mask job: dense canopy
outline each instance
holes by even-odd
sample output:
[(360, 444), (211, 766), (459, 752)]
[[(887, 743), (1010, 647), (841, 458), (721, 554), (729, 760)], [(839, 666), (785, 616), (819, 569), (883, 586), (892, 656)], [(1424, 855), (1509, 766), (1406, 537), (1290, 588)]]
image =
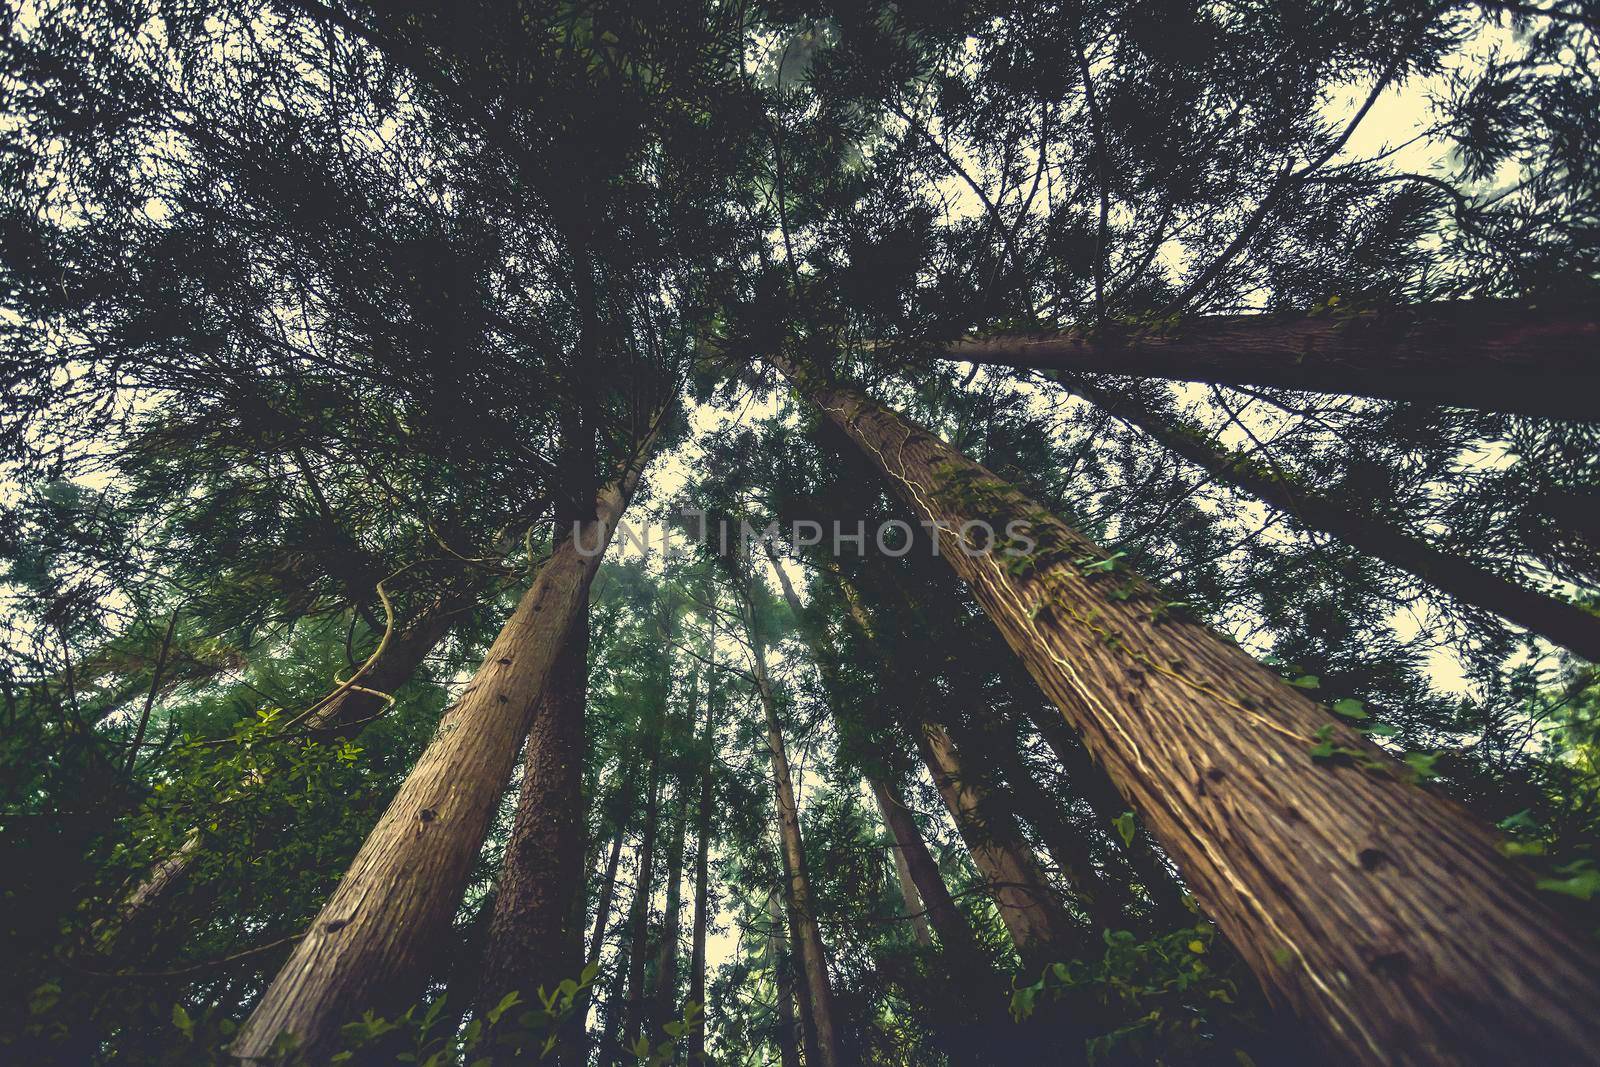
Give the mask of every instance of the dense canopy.
[(728, 0), (17, 0), (0, 18), (0, 943), (0, 1058), (28, 1064), (850, 1064), (1596, 1063), (1600, 1051), (1600, 175), (1600, 12), (1591, 1), (732, 2)]

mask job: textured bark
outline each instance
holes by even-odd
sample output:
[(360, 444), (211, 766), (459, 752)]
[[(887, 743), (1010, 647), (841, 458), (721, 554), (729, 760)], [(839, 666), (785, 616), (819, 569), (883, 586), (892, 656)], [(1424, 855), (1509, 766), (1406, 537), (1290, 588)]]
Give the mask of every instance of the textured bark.
[(1177, 426), (1131, 396), (1111, 393), (1083, 381), (1070, 378), (1067, 387), (1136, 426), (1168, 448), (1201, 467), (1217, 479), (1233, 485), (1292, 517), (1303, 528), (1331, 534), (1354, 548), (1390, 563), (1466, 604), (1484, 608), (1590, 660), (1600, 662), (1600, 617), (1578, 606), (1537, 591), (1485, 569), (1453, 553), (1441, 551), (1380, 520), (1350, 511), (1341, 505), (1296, 486), (1292, 480), (1273, 469), (1217, 449), (1199, 435)]
[[(1025, 700), (1021, 702), (1065, 772), (1070, 789), (1089, 804), (1102, 828), (1111, 834), (1114, 820), (1128, 810), (1127, 804), (1105, 773), (1091, 758), (1059, 714), (1053, 715), (1036, 700)], [(1152, 917), (1156, 925), (1174, 928), (1194, 922), (1196, 918), (1183, 902), (1183, 889), (1149, 840), (1148, 829), (1138, 824), (1130, 841), (1116, 840), (1150, 904)]]
[(506, 993), (516, 991), (529, 1001), (540, 987), (553, 990), (564, 978), (576, 979), (583, 966), (582, 951), (585, 815), (583, 803), (584, 722), (587, 692), (589, 629), (586, 611), (578, 617), (544, 689), (524, 749), (524, 772), (513, 822), (498, 882), (480, 988), (480, 1008), (488, 1010)]
[(387, 1014), (416, 997), (437, 940), (449, 926), (543, 690), (576, 618), (582, 612), (601, 554), (636, 487), (661, 425), (659, 417), (621, 477), (598, 495), (596, 518), (574, 531), (578, 543), (598, 549), (586, 557), (570, 537), (553, 554), (510, 616), (462, 697), (442, 717), (439, 728), (320, 913), (263, 996), (233, 1044), (233, 1054), (247, 1060), (267, 1057), (280, 1034), (292, 1034), (306, 1058), (316, 1061), (337, 1047), (340, 1026), (368, 1009)]
[[(1385, 754), (1239, 649), (1183, 617), (1152, 618), (1153, 591), (1138, 583), (1127, 601), (1108, 596), (1124, 582), (1080, 570), (1079, 559), (1104, 559), (1103, 552), (1036, 502), (921, 428), (850, 390), (777, 359), (773, 360), (877, 465), (900, 498), (938, 528), (942, 556), (969, 584), (987, 614), (1178, 864), (1188, 885), (1270, 994), (1352, 1061), (1367, 1063), (1517, 1062), (1593, 1062), (1600, 1058), (1600, 1033), (1592, 1024), (1593, 1005), (1600, 1000), (1600, 961), (1587, 935), (1575, 932), (1537, 897), (1525, 873), (1499, 852), (1495, 835), (1448, 798), (1409, 783)], [(1002, 554), (966, 553), (957, 543), (963, 521), (1018, 521), (1037, 545), (1025, 570)], [(1375, 767), (1314, 762), (1307, 752), (1323, 729), (1338, 744), (1362, 752)]]
[(957, 341), (941, 350), (946, 357), (966, 361), (1053, 370), (1101, 372), (1207, 382), (1281, 387), (1585, 420), (1597, 418), (1592, 399), (1600, 390), (1600, 318), (1590, 306), (1532, 306), (1508, 301), (1473, 301), (1433, 304), (1353, 315), (1258, 315), (1203, 317), (1184, 322), (1171, 332), (1153, 331), (1088, 336), (1080, 334), (994, 336)]
[(769, 922), (768, 945), (777, 1000), (778, 1030), (777, 1037), (782, 1067), (800, 1067), (799, 1047), (796, 1037), (796, 1022), (794, 1004), (794, 987), (790, 961), (784, 947), (782, 931), (785, 920), (781, 908), (778, 889), (773, 889), (768, 896), (768, 916)]
[(742, 587), (741, 596), (746, 635), (759, 696), (765, 714), (780, 837), (788, 884), (787, 896), (796, 933), (797, 952), (815, 1039), (816, 1053), (811, 1067), (835, 1067), (842, 1063), (838, 1031), (824, 947), (814, 909), (788, 757), (776, 710), (776, 701), (749, 597)]
[(1053, 962), (1073, 956), (1086, 942), (1067, 917), (1009, 810), (1004, 809), (963, 764), (962, 756), (943, 727), (925, 723), (917, 732), (917, 746), (974, 861), (982, 875), (1026, 971), (1034, 973)]

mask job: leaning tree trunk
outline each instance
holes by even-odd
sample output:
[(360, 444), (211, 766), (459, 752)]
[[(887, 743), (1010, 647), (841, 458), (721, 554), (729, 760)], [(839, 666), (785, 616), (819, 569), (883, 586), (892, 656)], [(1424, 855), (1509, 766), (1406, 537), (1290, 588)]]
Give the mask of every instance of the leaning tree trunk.
[(483, 663), (455, 705), (443, 716), (437, 732), (359, 851), (331, 897), (257, 1005), (231, 1048), (242, 1059), (266, 1059), (283, 1034), (292, 1035), (303, 1056), (314, 1061), (335, 1051), (341, 1026), (368, 1009), (386, 1013), (416, 997), (436, 941), (448, 928), (542, 693), (586, 597), (604, 550), (633, 493), (663, 422), (659, 416), (621, 477), (598, 495), (595, 519), (580, 524), (551, 556), (494, 641)]
[(889, 846), (892, 856), (896, 881), (916, 943), (926, 948), (933, 946), (933, 936), (926, 907), (917, 888), (906, 854), (906, 850), (894, 834), (885, 805), (885, 799), (880, 795), (876, 796), (885, 828), (891, 838)]
[(835, 1067), (842, 1063), (837, 1025), (825, 953), (810, 886), (789, 762), (776, 710), (776, 702), (748, 591), (740, 587), (744, 621), (759, 698), (765, 714), (779, 830), (789, 888), (787, 896), (796, 930), (800, 969), (815, 1036), (817, 1067)]
[(583, 905), (585, 814), (583, 803), (584, 724), (587, 692), (589, 629), (587, 614), (580, 614), (544, 689), (525, 745), (523, 780), (499, 878), (480, 986), (479, 1007), (487, 1011), (507, 992), (518, 991), (528, 1001), (540, 987), (553, 989), (566, 977), (576, 980), (581, 970)]
[(1196, 431), (1175, 425), (1131, 395), (1112, 393), (1077, 378), (1069, 378), (1063, 384), (1118, 417), (1123, 418), (1218, 479), (1231, 484), (1294, 518), (1301, 527), (1330, 534), (1351, 546), (1408, 572), (1461, 602), (1488, 610), (1592, 661), (1600, 662), (1600, 615), (1488, 571), (1457, 554), (1440, 550), (1379, 519), (1354, 513), (1343, 506), (1297, 486), (1291, 477), (1269, 464), (1219, 450)]
[(956, 973), (981, 974), (992, 968), (964, 915), (956, 904), (911, 814), (900, 797), (884, 779), (874, 775), (868, 781), (886, 827), (890, 833), (897, 856), (897, 865), (903, 868), (926, 912), (926, 918), (933, 928)]
[[(985, 884), (1016, 950), (1028, 971), (1040, 968), (1068, 954), (1079, 942), (1011, 813), (1000, 806), (963, 763), (957, 749), (942, 726), (926, 723), (912, 729), (914, 742)], [(878, 659), (894, 673), (895, 665), (879, 650), (875, 628), (853, 582), (835, 570), (832, 575), (846, 602), (850, 620), (859, 638), (877, 651)], [(917, 678), (906, 679), (913, 689), (922, 689), (930, 702), (934, 695)]]
[[(1537, 895), (1525, 873), (1499, 852), (1495, 835), (1440, 793), (1413, 785), (1388, 756), (1295, 687), (1198, 623), (1165, 612), (1153, 588), (1104, 577), (1116, 562), (1037, 502), (918, 426), (851, 390), (778, 358), (771, 360), (875, 462), (896, 495), (937, 528), (941, 555), (969, 584), (982, 607), (1178, 864), (1193, 892), (1274, 998), (1293, 1007), (1310, 1029), (1361, 1063), (1517, 1062), (1536, 1049), (1547, 1063), (1600, 1060), (1600, 1032), (1592, 1024), (1593, 1005), (1600, 1001), (1600, 959), (1586, 935), (1572, 931)], [(977, 519), (1012, 527), (1012, 548), (1030, 538), (1032, 551), (1016, 556), (963, 550), (962, 524)], [(1310, 758), (1325, 737), (1336, 751), (1332, 762)]]
[(961, 340), (940, 350), (950, 359), (1030, 368), (1152, 376), (1229, 385), (1271, 386), (1584, 420), (1598, 417), (1592, 398), (1600, 392), (1600, 319), (1592, 307), (1529, 305), (1507, 301), (1474, 301), (1430, 304), (1372, 312), (1201, 317), (1182, 322), (1176, 328), (1101, 334), (1007, 335)]
[(916, 730), (917, 746), (976, 866), (986, 879), (992, 897), (1026, 971), (1034, 975), (1053, 962), (1072, 957), (1084, 946), (1084, 939), (1063, 910), (1011, 812), (999, 804), (968, 767), (944, 728), (926, 723)]

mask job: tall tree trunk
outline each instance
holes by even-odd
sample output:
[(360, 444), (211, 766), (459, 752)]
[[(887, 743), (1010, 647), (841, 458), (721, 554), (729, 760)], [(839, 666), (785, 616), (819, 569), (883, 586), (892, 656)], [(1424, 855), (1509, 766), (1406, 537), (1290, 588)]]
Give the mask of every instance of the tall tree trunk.
[[(936, 528), (942, 557), (968, 582), (982, 607), (1182, 869), (1187, 884), (1274, 998), (1293, 1007), (1310, 1029), (1360, 1063), (1514, 1062), (1536, 1047), (1548, 1062), (1600, 1059), (1600, 1033), (1592, 1025), (1592, 1007), (1600, 998), (1600, 960), (1586, 936), (1574, 932), (1538, 898), (1525, 873), (1499, 852), (1496, 836), (1439, 793), (1411, 784), (1388, 755), (1237, 648), (1187, 618), (1158, 615), (1155, 590), (1136, 582), (1132, 599), (1113, 599), (1127, 587), (1102, 575), (1116, 563), (1038, 503), (926, 431), (863, 396), (777, 357), (772, 360), (885, 474), (893, 492)], [(1035, 541), (1026, 561), (962, 549), (961, 524), (975, 519), (1016, 524), (1006, 537)], [(1312, 760), (1310, 750), (1323, 737), (1360, 755), (1370, 766)]]
[(783, 928), (785, 919), (781, 909), (778, 889), (769, 891), (768, 904), (769, 931), (768, 944), (777, 1001), (778, 1029), (778, 1042), (782, 1067), (799, 1067), (800, 1059), (796, 1031), (793, 982), (788, 954), (784, 951)]
[(945, 357), (972, 362), (1065, 371), (1090, 371), (1217, 383), (1271, 386), (1584, 420), (1597, 418), (1592, 399), (1600, 390), (1600, 321), (1592, 308), (1486, 300), (1429, 304), (1360, 314), (1215, 316), (1189, 319), (1174, 329), (1102, 334), (1008, 335), (960, 340), (941, 350)]
[(890, 836), (890, 845), (897, 884), (916, 943), (925, 947), (932, 947), (933, 937), (926, 907), (917, 888), (906, 854), (906, 849), (894, 834), (885, 805), (884, 798), (874, 792), (886, 830)]
[(788, 757), (776, 709), (776, 699), (766, 665), (764, 651), (755, 621), (754, 608), (743, 579), (739, 582), (744, 621), (758, 693), (765, 714), (779, 830), (789, 888), (788, 897), (795, 927), (800, 968), (815, 1034), (816, 1056), (814, 1067), (837, 1067), (842, 1061), (831, 986), (827, 969), (826, 956), (814, 907)]
[(1217, 479), (1233, 485), (1292, 517), (1301, 527), (1331, 534), (1354, 548), (1390, 563), (1466, 604), (1483, 608), (1573, 651), (1591, 661), (1600, 662), (1600, 617), (1578, 606), (1537, 591), (1484, 569), (1454, 553), (1439, 550), (1383, 521), (1351, 511), (1341, 505), (1298, 487), (1293, 479), (1270, 464), (1221, 451), (1196, 432), (1174, 424), (1130, 394), (1115, 394), (1074, 377), (1063, 381), (1064, 385), (1112, 413), (1135, 425), (1168, 448), (1201, 467)]
[[(709, 898), (709, 853), (713, 810), (721, 682), (717, 674), (716, 656), (717, 618), (713, 609), (708, 647), (710, 666), (707, 676), (706, 718), (699, 756), (699, 788), (696, 813), (696, 844), (693, 925), (689, 1001), (704, 1007), (706, 994), (706, 948)], [(705, 1052), (705, 1032), (703, 1024), (695, 1027), (690, 1036), (689, 1063), (703, 1062)]]
[[(886, 827), (890, 832), (897, 858), (897, 867), (913, 884), (916, 896), (926, 911), (926, 919), (937, 933), (944, 952), (951, 957), (954, 972), (980, 973), (989, 969), (989, 964), (970, 926), (951, 895), (914, 819), (901, 798), (883, 778), (875, 775), (869, 778), (869, 784)], [(910, 894), (906, 894), (907, 906), (911, 904)]]
[(631, 971), (632, 945), (625, 935), (623, 942), (619, 947), (611, 976), (608, 982), (605, 1003), (605, 1017), (597, 1049), (597, 1062), (600, 1067), (610, 1067), (620, 1062), (620, 1048), (618, 1039), (627, 1010), (624, 989), (625, 976)]
[(648, 922), (653, 888), (661, 793), (661, 751), (666, 707), (657, 709), (653, 727), (646, 787), (646, 806), (629, 922), (631, 951), (627, 979), (623, 1037), (624, 1048), (631, 1050), (636, 1044), (644, 1023), (644, 987), (648, 940)]
[(554, 989), (564, 978), (576, 979), (582, 969), (586, 822), (583, 797), (584, 725), (587, 691), (589, 627), (586, 612), (578, 617), (545, 687), (525, 745), (524, 771), (516, 810), (500, 874), (480, 988), (480, 1008), (488, 1010), (507, 992), (517, 991), (528, 1001), (539, 988)]
[(1075, 955), (1085, 941), (1065, 914), (1011, 812), (999, 804), (963, 762), (963, 758), (943, 727), (926, 723), (915, 731), (919, 750), (974, 861), (990, 887), (990, 892), (1027, 972), (1036, 973), (1053, 962)]
[[(917, 749), (932, 776), (975, 865), (983, 877), (1012, 942), (1027, 969), (1040, 968), (1067, 954), (1078, 940), (1025, 839), (1018, 830), (1012, 813), (997, 803), (975, 776), (964, 770), (957, 749), (942, 726), (924, 723), (912, 730)], [(894, 673), (897, 667), (878, 648), (877, 632), (854, 583), (836, 569), (830, 572), (846, 603), (849, 619), (859, 638), (877, 651), (878, 657)], [(917, 679), (905, 679), (912, 687), (924, 688)], [(928, 689), (924, 700), (932, 703), (935, 695)]]
[[(602, 951), (613, 905), (622, 848), (628, 832), (628, 819), (626, 811), (619, 823), (610, 848), (597, 902), (596, 915), (585, 958), (585, 965), (598, 964)], [(581, 992), (575, 1008), (576, 1026), (573, 1036), (569, 1063), (576, 1067), (587, 1067), (590, 1038), (587, 1022), (590, 1007), (593, 1000), (593, 989), (592, 985)]]
[(337, 1045), (341, 1025), (368, 1009), (387, 1012), (415, 998), (438, 937), (448, 928), (542, 693), (573, 624), (583, 610), (604, 550), (636, 487), (663, 423), (659, 415), (621, 476), (598, 495), (595, 519), (580, 525), (554, 552), (505, 624), (464, 694), (441, 720), (439, 728), (324, 907), (256, 1007), (232, 1046), (234, 1055), (244, 1059), (267, 1057), (281, 1034), (292, 1034), (307, 1059), (326, 1057)]
[(669, 846), (667, 894), (657, 961), (656, 986), (648, 1031), (654, 1039), (664, 1025), (675, 1017), (674, 1007), (676, 998), (681, 911), (681, 890), (688, 820), (688, 797), (682, 783), (676, 797), (677, 810)]

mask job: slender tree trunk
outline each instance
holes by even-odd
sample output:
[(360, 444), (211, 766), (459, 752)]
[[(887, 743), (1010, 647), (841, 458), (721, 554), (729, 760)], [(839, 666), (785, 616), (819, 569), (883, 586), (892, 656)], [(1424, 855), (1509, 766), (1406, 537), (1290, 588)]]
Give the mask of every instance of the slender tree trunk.
[(503, 627), (469, 686), (451, 709), (326, 904), (258, 1004), (233, 1044), (233, 1054), (245, 1060), (266, 1058), (281, 1034), (292, 1034), (307, 1059), (324, 1058), (337, 1047), (341, 1025), (368, 1009), (386, 1013), (416, 997), (437, 938), (448, 928), (542, 693), (574, 622), (581, 613), (604, 550), (636, 486), (662, 424), (659, 416), (623, 475), (599, 494), (595, 520), (582, 524), (552, 555)]
[(889, 825), (887, 812), (883, 810), (884, 800), (880, 795), (878, 801), (886, 829), (890, 835), (890, 845), (897, 884), (916, 943), (925, 947), (932, 947), (933, 938), (926, 907), (916, 886), (904, 848), (893, 834), (893, 830)]
[[(721, 685), (716, 666), (717, 617), (713, 610), (708, 648), (710, 663), (707, 679), (706, 720), (700, 749), (699, 786), (696, 814), (696, 844), (694, 902), (689, 1001), (704, 1007), (706, 994), (706, 947), (709, 898), (709, 855), (714, 797), (719, 702)], [(690, 1035), (689, 1063), (703, 1062), (705, 1052), (705, 1028), (700, 1024)]]
[[(985, 611), (1181, 868), (1186, 882), (1274, 999), (1294, 1007), (1310, 1030), (1364, 1064), (1517, 1061), (1536, 1048), (1547, 1063), (1600, 1060), (1600, 1033), (1592, 1024), (1592, 1006), (1600, 1000), (1600, 960), (1586, 935), (1575, 933), (1537, 896), (1526, 875), (1498, 851), (1496, 836), (1442, 794), (1411, 784), (1388, 756), (1296, 688), (1195, 622), (1159, 613), (1156, 592), (1137, 581), (1128, 600), (1124, 582), (1103, 576), (1116, 563), (1042, 506), (926, 431), (855, 392), (777, 358), (772, 360), (885, 474), (894, 493), (937, 529), (941, 555), (969, 584)], [(1023, 558), (963, 549), (962, 524), (980, 517), (1003, 528), (999, 537), (1034, 542)], [(1370, 762), (1312, 760), (1310, 750), (1324, 737)]]
[(781, 909), (778, 889), (769, 891), (768, 904), (769, 929), (768, 942), (777, 1000), (778, 1028), (778, 1042), (782, 1067), (799, 1067), (800, 1059), (796, 1031), (794, 984), (791, 976), (790, 961), (785, 950), (782, 931), (785, 920)]
[(1573, 651), (1591, 661), (1600, 662), (1600, 617), (1578, 606), (1537, 591), (1482, 568), (1456, 554), (1440, 550), (1381, 520), (1357, 514), (1334, 502), (1298, 487), (1291, 478), (1269, 464), (1220, 451), (1199, 434), (1174, 424), (1130, 395), (1114, 394), (1076, 378), (1063, 381), (1068, 388), (1135, 425), (1168, 448), (1201, 467), (1217, 479), (1233, 485), (1290, 516), (1305, 528), (1333, 535), (1354, 548), (1390, 563), (1466, 604), (1483, 608)]
[(1232, 385), (1262, 385), (1584, 420), (1596, 419), (1592, 397), (1600, 392), (1600, 319), (1589, 306), (1538, 306), (1488, 300), (1429, 304), (1353, 315), (1245, 315), (1192, 318), (1173, 329), (1115, 334), (1006, 335), (957, 341), (941, 350), (945, 357), (966, 361), (1063, 371), (1082, 371), (1151, 376)]
[(1010, 811), (1003, 808), (964, 764), (961, 755), (943, 727), (926, 723), (915, 733), (919, 750), (974, 861), (987, 882), (996, 905), (1027, 972), (1036, 973), (1052, 963), (1075, 955), (1084, 943), (1059, 904), (1027, 841), (1023, 838)]
[(576, 979), (581, 969), (585, 817), (582, 790), (589, 633), (587, 616), (579, 616), (546, 686), (525, 746), (524, 773), (516, 811), (499, 879), (480, 989), (480, 1008), (492, 1007), (504, 994), (515, 990), (530, 1001), (538, 988), (553, 989), (564, 978)]
[(740, 590), (745, 626), (759, 696), (765, 713), (780, 836), (789, 886), (788, 896), (796, 929), (800, 970), (815, 1032), (816, 1052), (815, 1064), (807, 1067), (837, 1067), (842, 1061), (825, 952), (812, 898), (789, 762), (776, 709), (776, 700), (767, 671), (763, 647), (756, 627), (753, 605), (741, 581)]
[(648, 1031), (654, 1040), (664, 1024), (673, 1020), (676, 996), (681, 913), (681, 890), (688, 820), (688, 792), (680, 787), (676, 799), (677, 809), (669, 848), (667, 894), (657, 961), (656, 986)]
[[(959, 965), (953, 969), (960, 970), (980, 962), (986, 966), (987, 962), (969, 925), (950, 894), (934, 860), (911, 814), (901, 799), (882, 777), (871, 776), (869, 783), (884, 823), (890, 834), (896, 855), (897, 873), (902, 879), (902, 894), (909, 909), (914, 897), (926, 915), (918, 940), (926, 943), (928, 923), (936, 930), (943, 950)], [(911, 892), (904, 889), (907, 881), (911, 883)]]
[[(598, 1046), (597, 1064), (601, 1067), (611, 1067), (620, 1061), (618, 1037), (627, 1011), (624, 990), (624, 978), (631, 971), (632, 945), (625, 937), (616, 957), (613, 971), (607, 986), (605, 1017)], [(577, 1062), (582, 1067), (582, 1061)]]
[[(622, 849), (627, 835), (627, 817), (625, 813), (618, 826), (610, 848), (597, 902), (596, 916), (585, 957), (585, 966), (599, 963), (613, 904)], [(593, 998), (591, 986), (581, 992), (575, 1009), (576, 1027), (573, 1037), (570, 1064), (574, 1067), (587, 1067), (590, 1038), (587, 1021)]]
[(631, 949), (628, 972), (623, 1037), (624, 1048), (632, 1050), (643, 1028), (645, 967), (648, 953), (648, 923), (653, 885), (661, 790), (661, 756), (663, 721), (667, 710), (659, 708), (652, 732), (651, 751), (646, 789), (646, 804), (633, 899), (629, 919)]

